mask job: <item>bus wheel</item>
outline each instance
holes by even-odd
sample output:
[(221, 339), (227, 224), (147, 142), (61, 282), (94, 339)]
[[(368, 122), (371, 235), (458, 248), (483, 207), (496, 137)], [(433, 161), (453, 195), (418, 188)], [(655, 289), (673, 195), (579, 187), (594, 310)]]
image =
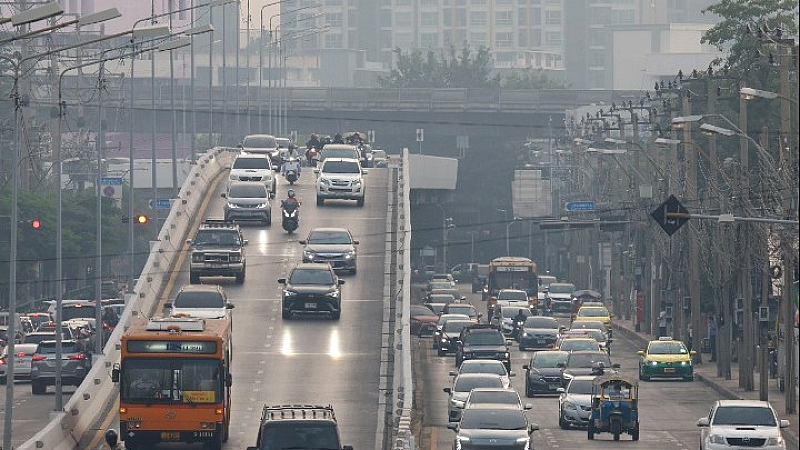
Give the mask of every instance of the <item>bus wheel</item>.
[(222, 433), (220, 433), (220, 436), (213, 441), (209, 443), (208, 448), (211, 450), (220, 450), (222, 449), (223, 441)]

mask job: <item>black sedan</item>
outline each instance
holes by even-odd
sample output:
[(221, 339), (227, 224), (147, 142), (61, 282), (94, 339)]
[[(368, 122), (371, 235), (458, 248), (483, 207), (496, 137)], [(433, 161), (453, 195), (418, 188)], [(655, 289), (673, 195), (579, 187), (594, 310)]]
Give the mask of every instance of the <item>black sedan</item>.
[(522, 367), (526, 370), (525, 387), (525, 393), (526, 397), (533, 397), (537, 394), (558, 394), (557, 389), (562, 387), (561, 374), (562, 369), (560, 366), (566, 363), (569, 353), (560, 351), (535, 352), (529, 362)]
[(301, 263), (294, 267), (287, 278), (282, 278), (277, 281), (284, 285), (282, 293), (282, 317), (287, 320), (292, 319), (294, 314), (326, 314), (336, 321), (340, 318), (341, 310), (341, 293), (340, 286), (344, 284), (344, 280), (339, 279), (329, 264), (325, 263)]
[(519, 350), (534, 349), (544, 349), (549, 350), (554, 349), (559, 335), (560, 325), (554, 317), (540, 316), (527, 317), (523, 325), (521, 332), (518, 336), (519, 346)]

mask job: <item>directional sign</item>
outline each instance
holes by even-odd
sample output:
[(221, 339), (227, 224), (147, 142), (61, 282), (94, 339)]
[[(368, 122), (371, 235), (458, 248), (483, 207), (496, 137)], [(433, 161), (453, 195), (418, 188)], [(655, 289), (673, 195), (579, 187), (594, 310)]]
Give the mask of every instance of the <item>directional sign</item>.
[(565, 211), (596, 211), (596, 203), (593, 201), (575, 201), (573, 202), (567, 202), (565, 205)]
[(101, 192), (104, 197), (109, 198), (122, 199), (122, 190), (120, 187), (123, 183), (123, 179), (120, 177), (100, 177), (100, 184)]
[(668, 217), (668, 213), (673, 213), (688, 214), (688, 210), (681, 204), (677, 198), (670, 194), (670, 197), (652, 212), (651, 216), (668, 235), (671, 236), (684, 224), (688, 221), (688, 218), (680, 218)]
[(424, 140), (424, 129), (420, 128), (416, 129), (416, 141), (419, 142), (423, 142)]
[(154, 199), (149, 199), (149, 208), (152, 209), (163, 210), (167, 210), (171, 209), (171, 199), (157, 199), (154, 203)]

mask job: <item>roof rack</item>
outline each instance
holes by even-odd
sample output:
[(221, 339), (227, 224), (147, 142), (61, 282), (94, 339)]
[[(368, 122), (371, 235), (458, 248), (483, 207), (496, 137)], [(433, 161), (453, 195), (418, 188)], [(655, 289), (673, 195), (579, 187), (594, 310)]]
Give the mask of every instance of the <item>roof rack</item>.
[(660, 341), (671, 341), (674, 339), (670, 336), (662, 336), (657, 339)]
[(283, 404), (281, 405), (264, 405), (262, 412), (261, 420), (292, 419), (319, 419), (336, 420), (332, 405), (292, 404)]
[(233, 222), (229, 222), (224, 219), (213, 218), (211, 219), (204, 219), (203, 223), (206, 227), (223, 228), (227, 228), (234, 227), (236, 224)]

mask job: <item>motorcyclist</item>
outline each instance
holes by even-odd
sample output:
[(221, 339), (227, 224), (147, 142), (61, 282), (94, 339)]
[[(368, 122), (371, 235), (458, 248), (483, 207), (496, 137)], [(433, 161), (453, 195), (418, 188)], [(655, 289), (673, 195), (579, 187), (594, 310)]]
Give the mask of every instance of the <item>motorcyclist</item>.
[(301, 171), (301, 164), (299, 160), (295, 157), (291, 156), (284, 161), (281, 167), (281, 173), (284, 177), (290, 170), (294, 170), (299, 178)]
[(299, 208), (300, 204), (296, 197), (294, 189), (288, 189), (287, 194), (287, 198), (281, 201), (281, 205), (284, 210), (290, 211)]
[(340, 133), (336, 133), (333, 138), (333, 139), (332, 143), (337, 144), (344, 144), (345, 142), (341, 134)]
[(528, 316), (524, 314), (522, 309), (519, 309), (516, 315), (512, 319), (512, 333), (516, 336), (524, 324)]
[(310, 138), (306, 143), (306, 148), (309, 149), (314, 148), (318, 150), (321, 149), (322, 144), (321, 143), (317, 135), (312, 133)]

